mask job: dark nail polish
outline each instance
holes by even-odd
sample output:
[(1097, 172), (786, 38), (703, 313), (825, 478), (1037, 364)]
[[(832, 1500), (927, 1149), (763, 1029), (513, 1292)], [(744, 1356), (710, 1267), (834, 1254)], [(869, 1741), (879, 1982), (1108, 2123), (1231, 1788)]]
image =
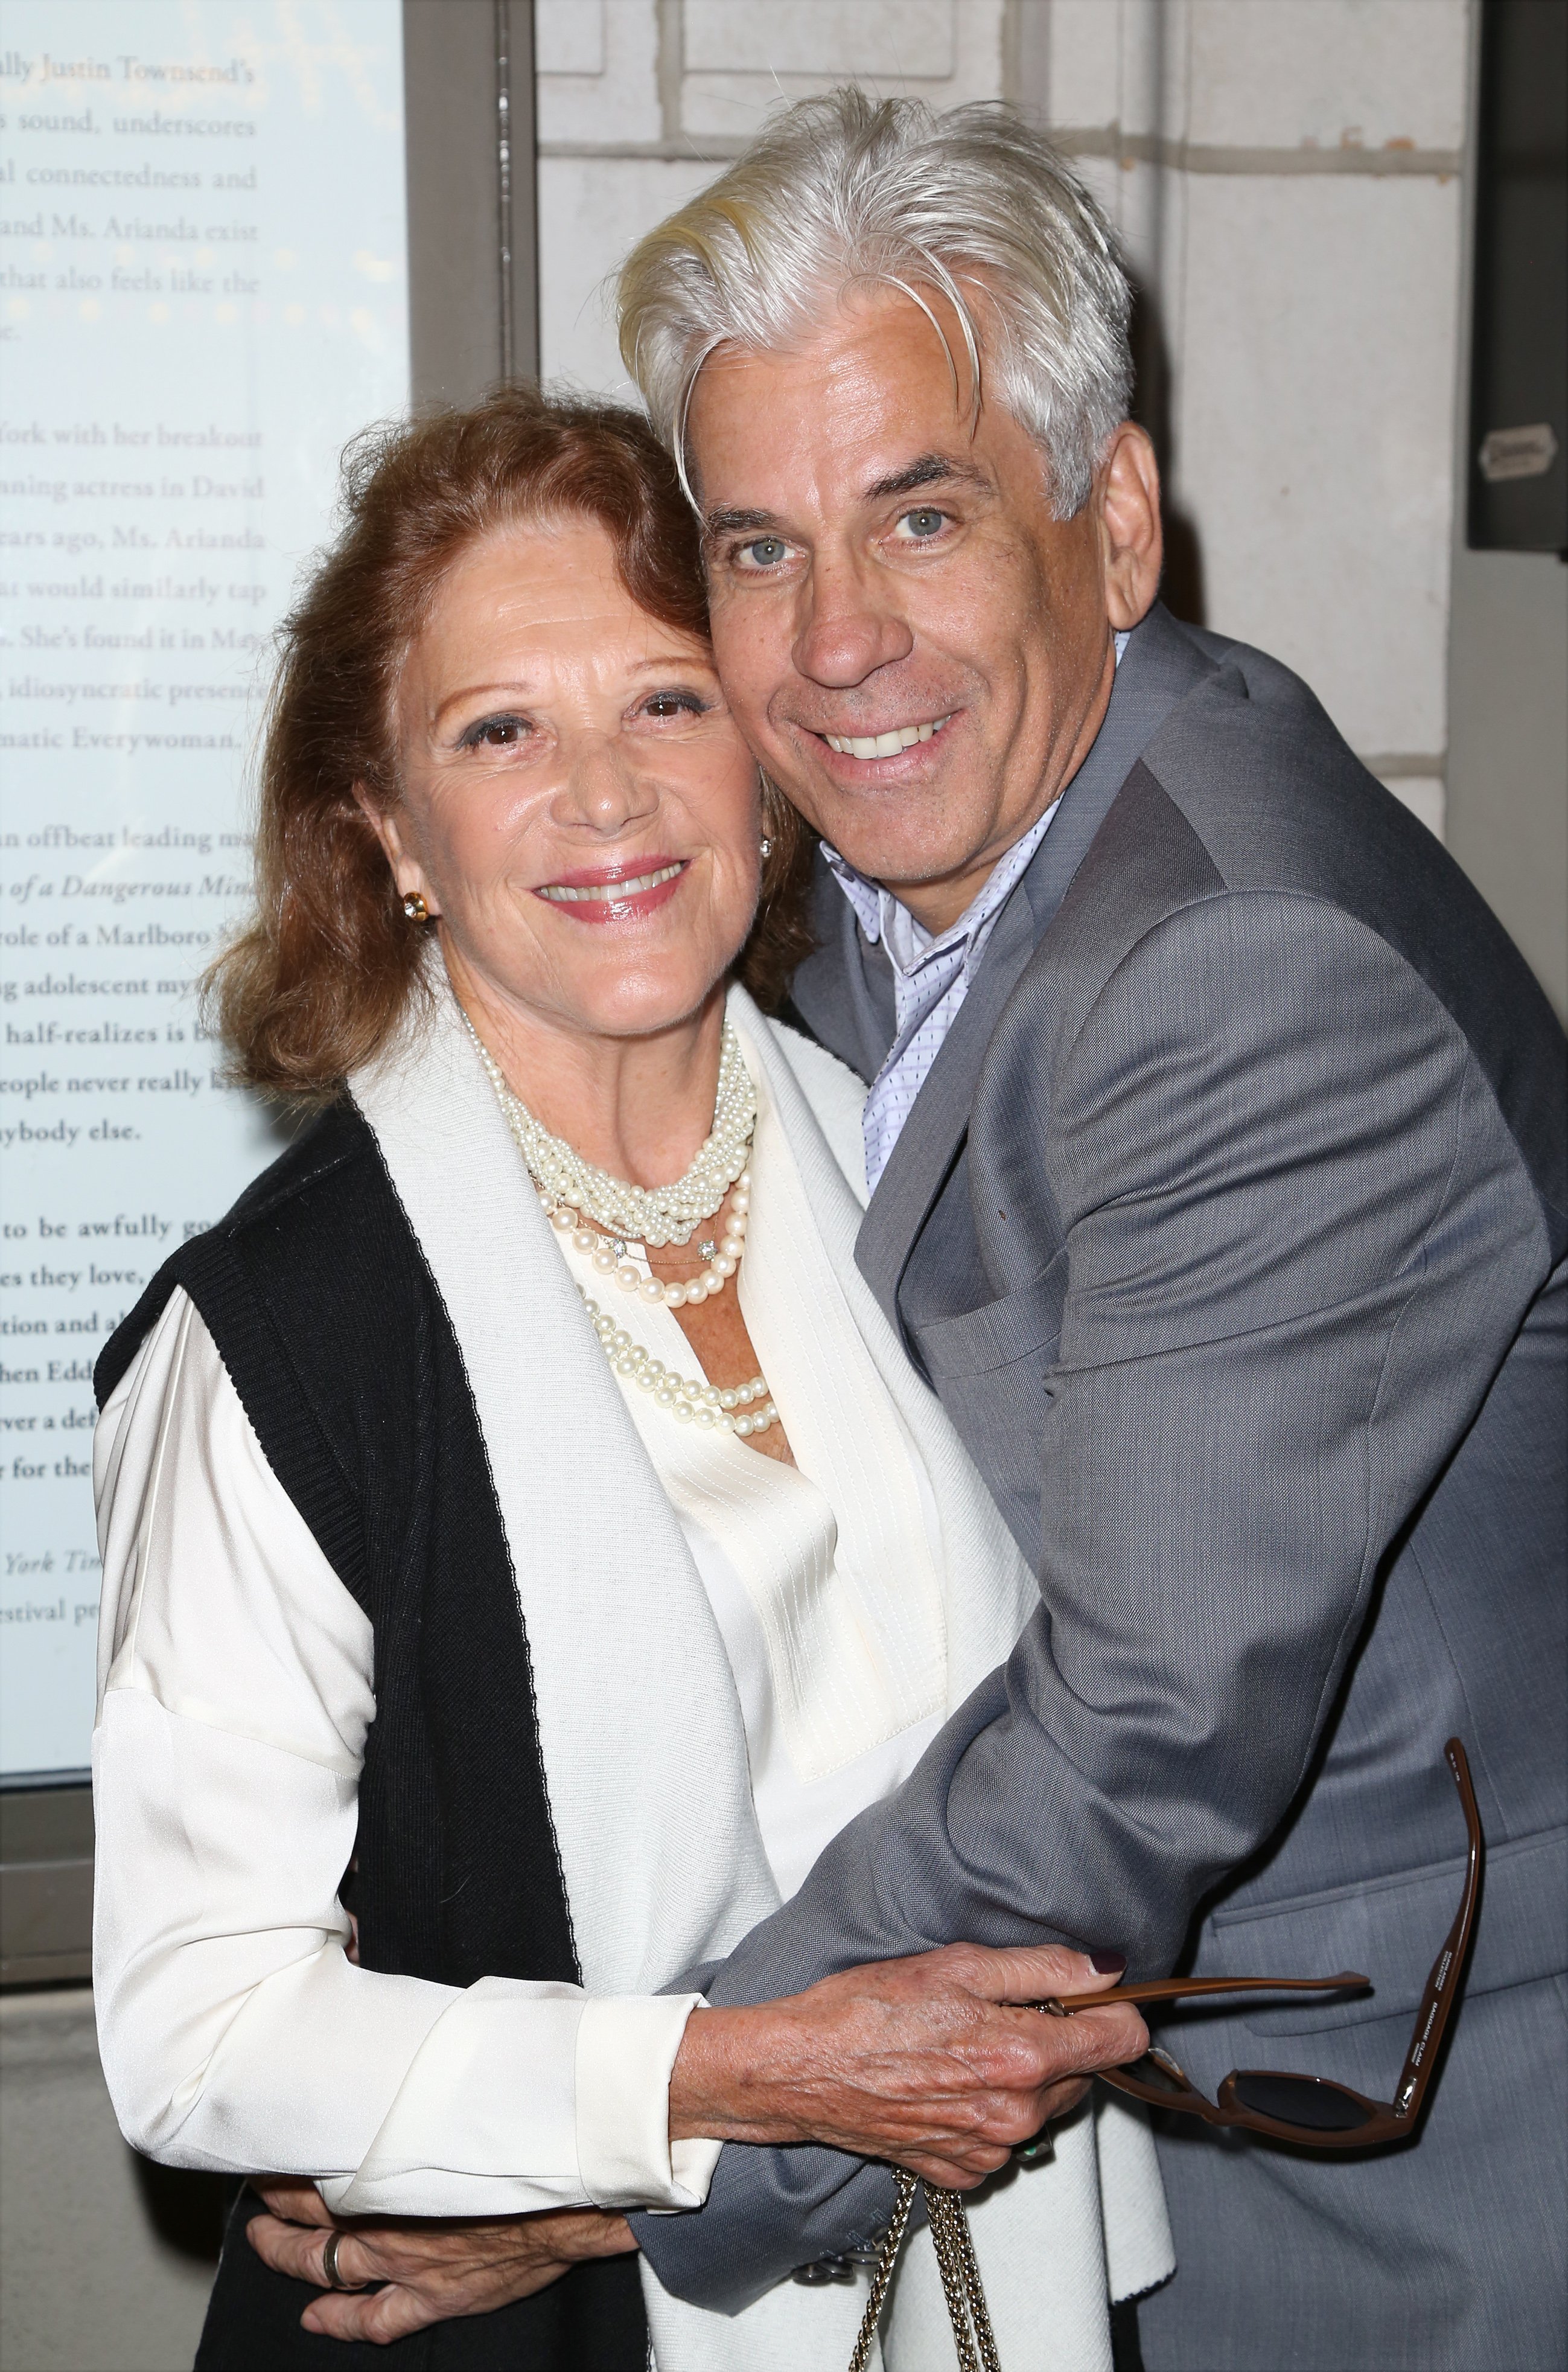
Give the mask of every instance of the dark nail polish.
[(1124, 1971), (1127, 1963), (1125, 1955), (1113, 1951), (1101, 1949), (1091, 1953), (1089, 1957), (1091, 1968), (1098, 1973), (1118, 1975)]

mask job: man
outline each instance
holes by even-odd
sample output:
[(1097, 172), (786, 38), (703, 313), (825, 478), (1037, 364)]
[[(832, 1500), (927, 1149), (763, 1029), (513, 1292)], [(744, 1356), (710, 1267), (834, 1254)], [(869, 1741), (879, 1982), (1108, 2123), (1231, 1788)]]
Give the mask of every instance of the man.
[[(870, 1081), (861, 1266), (965, 1438), (1041, 1581), (1042, 1608), (1010, 1664), (952, 1723), (898, 1798), (854, 1825), (708, 1986), (714, 2001), (758, 1999), (851, 1962), (949, 1940), (1063, 1936), (1127, 1950), (1136, 1973), (1368, 1971), (1370, 1998), (1185, 2020), (1164, 2038), (1208, 2095), (1237, 2064), (1316, 2072), (1390, 2099), (1427, 1971), (1458, 1901), (1465, 1830), (1442, 1743), (1467, 1743), (1489, 1847), (1485, 1903), (1447, 2061), (1413, 2146), (1324, 2160), (1171, 2120), (1161, 2147), (1179, 2270), (1142, 2311), (1150, 2366), (1525, 2367), (1561, 2361), (1562, 2320), (1564, 1189), (1562, 1035), (1515, 949), (1434, 841), (1363, 772), (1303, 684), (1259, 652), (1179, 626), (1160, 607), (1157, 476), (1147, 438), (1127, 421), (1126, 293), (1094, 208), (1039, 141), (986, 110), (945, 118), (845, 93), (797, 108), (634, 255), (623, 277), (624, 352), (684, 462), (707, 528), (714, 643), (727, 698), (766, 770), (823, 837), (818, 947), (793, 990), (809, 1029)], [(719, 2304), (878, 2220), (888, 2179), (828, 2157), (729, 2148), (700, 2215), (633, 2220), (665, 2285)]]
[[(1562, 2360), (1562, 2248), (1564, 1245), (1562, 1036), (1515, 950), (1434, 841), (1365, 775), (1303, 684), (1258, 651), (1178, 625), (1159, 606), (1158, 479), (1147, 438), (1128, 421), (1127, 289), (1094, 206), (1038, 139), (988, 110), (942, 118), (846, 93), (797, 107), (634, 255), (622, 281), (626, 355), (688, 472), (707, 531), (714, 640), (727, 696), (764, 767), (823, 838), (818, 945), (793, 990), (806, 1025), (870, 1081), (861, 1266), (957, 1424), (1040, 1578), (1041, 1608), (1012, 1659), (947, 1727), (899, 1796), (847, 1830), (794, 1899), (705, 1982), (716, 2004), (789, 1993), (829, 1971), (944, 1942), (1065, 1939), (1129, 1954), (1132, 1974), (1369, 1972), (1371, 1997), (1170, 2021), (1163, 2038), (1209, 2098), (1234, 2065), (1313, 2072), (1391, 2099), (1427, 1971), (1459, 1899), (1465, 1830), (1441, 1749), (1456, 1732), (1469, 1750), (1489, 1848), (1485, 1901), (1446, 2059), (1413, 2142), (1362, 2158), (1299, 2154), (1173, 2120), (1160, 2141), (1179, 2271), (1141, 2309), (1149, 2372), (1403, 2366), (1516, 2372)], [(667, 2287), (722, 2306), (875, 2232), (892, 2195), (888, 2170), (821, 2151), (726, 2147), (701, 2214), (633, 2221)]]

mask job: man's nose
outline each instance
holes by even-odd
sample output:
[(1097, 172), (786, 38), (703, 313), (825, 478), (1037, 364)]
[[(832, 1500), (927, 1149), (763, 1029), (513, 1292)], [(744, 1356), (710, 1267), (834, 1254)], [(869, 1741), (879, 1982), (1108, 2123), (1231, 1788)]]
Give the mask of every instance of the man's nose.
[(792, 657), (799, 675), (829, 688), (846, 689), (857, 685), (880, 668), (910, 657), (915, 641), (909, 624), (888, 597), (892, 588), (852, 567), (824, 566), (819, 560), (813, 569), (806, 598), (806, 610), (796, 638)]
[(638, 772), (629, 752), (618, 742), (598, 735), (584, 740), (574, 752), (568, 773), (552, 804), (558, 823), (586, 826), (600, 836), (611, 836), (652, 814), (659, 800), (656, 785)]

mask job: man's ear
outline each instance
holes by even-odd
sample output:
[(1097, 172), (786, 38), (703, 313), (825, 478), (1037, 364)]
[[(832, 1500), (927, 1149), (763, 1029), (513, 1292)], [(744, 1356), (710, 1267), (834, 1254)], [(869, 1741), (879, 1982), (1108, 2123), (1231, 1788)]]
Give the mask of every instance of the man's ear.
[(436, 912), (436, 902), (417, 860), (403, 845), (396, 811), (380, 808), (364, 785), (355, 783), (354, 796), (384, 851), (401, 899), (417, 894), (425, 900), (427, 912), (433, 918)]
[(1126, 421), (1118, 428), (1097, 472), (1096, 495), (1108, 620), (1114, 631), (1130, 630), (1143, 621), (1156, 597), (1164, 560), (1158, 465), (1151, 441), (1144, 428)]

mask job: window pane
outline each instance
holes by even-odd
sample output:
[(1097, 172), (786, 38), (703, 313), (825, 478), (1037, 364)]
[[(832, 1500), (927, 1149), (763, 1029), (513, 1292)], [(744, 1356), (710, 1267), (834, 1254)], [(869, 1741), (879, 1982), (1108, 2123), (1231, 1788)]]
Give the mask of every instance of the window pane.
[(400, 413), (408, 401), (401, 6), (389, 0), (8, 0), (0, 54), (0, 628), (6, 640), (0, 894), (6, 1045), (0, 1074), (0, 1273), (2, 1738), (6, 1773), (81, 1768), (88, 1759), (98, 1582), (90, 1484), (91, 1362), (170, 1249), (217, 1216), (283, 1141), (261, 1108), (221, 1086), (217, 1048), (199, 1033), (192, 984), (250, 893), (250, 838), (243, 782), (266, 684), (268, 643), (302, 564), (328, 530), (340, 447), (366, 422)]

